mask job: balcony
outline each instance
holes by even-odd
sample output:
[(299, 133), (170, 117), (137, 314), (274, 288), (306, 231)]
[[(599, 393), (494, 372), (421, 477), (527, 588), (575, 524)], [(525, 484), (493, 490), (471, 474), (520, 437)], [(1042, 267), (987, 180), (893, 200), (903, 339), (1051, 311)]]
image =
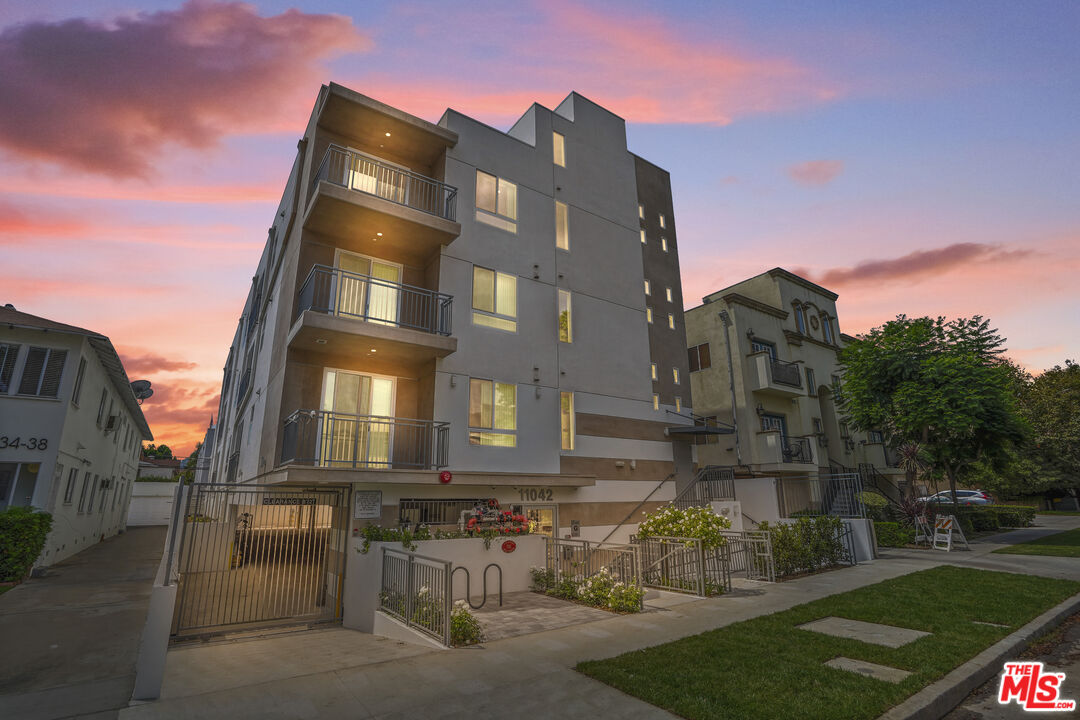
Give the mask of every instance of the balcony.
[(786, 362), (772, 358), (768, 352), (759, 352), (748, 355), (750, 367), (748, 375), (752, 391), (782, 397), (797, 397), (804, 394), (803, 388), (801, 364)]
[(755, 448), (755, 463), (763, 471), (784, 471), (788, 472), (808, 470), (811, 466), (816, 468), (816, 461), (814, 453), (814, 445), (809, 438), (803, 437), (792, 438), (783, 436), (778, 430), (768, 430), (757, 433)]
[(289, 340), (290, 346), (324, 353), (332, 339), (334, 352), (365, 356), (374, 351), (381, 360), (411, 363), (447, 355), (456, 350), (457, 340), (451, 337), (452, 297), (443, 293), (316, 264), (308, 275), (299, 292), (297, 315)]
[(461, 232), (456, 217), (457, 188), (372, 157), (332, 145), (327, 150), (313, 179), (311, 196), (304, 222), (304, 228), (328, 235), (349, 239), (377, 237), (381, 247), (393, 255), (409, 257), (414, 264), (419, 264), (440, 246), (450, 242)]
[(295, 411), (285, 422), (281, 464), (305, 465), (324, 468), (370, 470), (439, 470), (448, 464), (449, 423), (424, 420), (350, 414), (312, 410)]

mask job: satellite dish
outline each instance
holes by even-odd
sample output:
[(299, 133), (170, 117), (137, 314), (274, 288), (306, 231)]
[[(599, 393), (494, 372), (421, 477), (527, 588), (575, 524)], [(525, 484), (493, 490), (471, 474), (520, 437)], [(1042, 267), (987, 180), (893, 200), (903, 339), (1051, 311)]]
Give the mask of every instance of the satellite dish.
[(151, 388), (151, 382), (147, 380), (139, 380), (131, 382), (131, 388), (136, 398), (140, 404), (146, 399), (152, 396), (154, 391)]

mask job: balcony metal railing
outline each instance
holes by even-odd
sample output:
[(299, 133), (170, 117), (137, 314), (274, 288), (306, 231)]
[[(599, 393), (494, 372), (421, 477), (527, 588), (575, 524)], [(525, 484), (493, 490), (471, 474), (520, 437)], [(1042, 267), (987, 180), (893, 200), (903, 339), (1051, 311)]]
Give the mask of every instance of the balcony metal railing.
[(843, 474), (803, 478), (782, 477), (777, 479), (777, 487), (780, 515), (786, 518), (801, 515), (832, 515), (849, 518), (858, 518), (865, 517), (865, 509), (860, 497), (863, 487), (859, 474)]
[(313, 181), (313, 188), (323, 181), (378, 197), (452, 221), (456, 221), (456, 206), (457, 188), (410, 171), (346, 149), (332, 144), (326, 152)]
[(781, 451), (783, 462), (788, 463), (811, 463), (814, 461), (810, 441), (808, 438), (795, 438), (781, 437)]
[(802, 382), (801, 377), (802, 375), (799, 364), (774, 359), (770, 359), (770, 369), (772, 381), (776, 383), (798, 388), (802, 388)]
[(447, 336), (451, 334), (452, 297), (442, 293), (347, 271), (323, 265), (315, 265), (300, 288), (298, 314), (308, 310)]
[(433, 421), (392, 417), (348, 414), (317, 410), (297, 410), (285, 420), (281, 462), (341, 469), (440, 469), (448, 464), (449, 423)]

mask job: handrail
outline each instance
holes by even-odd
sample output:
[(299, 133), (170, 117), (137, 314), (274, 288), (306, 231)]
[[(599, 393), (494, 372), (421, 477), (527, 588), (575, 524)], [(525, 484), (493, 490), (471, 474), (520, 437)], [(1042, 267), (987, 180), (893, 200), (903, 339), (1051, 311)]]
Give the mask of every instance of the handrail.
[(456, 206), (457, 188), (442, 182), (375, 158), (348, 150), (332, 143), (327, 149), (312, 182), (313, 189), (323, 181), (380, 198), (452, 221), (456, 221)]
[(321, 410), (300, 409), (295, 411), (285, 420), (281, 462), (340, 468), (415, 469), (440, 469), (448, 464), (449, 422), (374, 415), (362, 415)]
[(697, 504), (706, 503), (716, 500), (735, 500), (734, 469), (721, 466), (706, 466), (700, 470), (694, 480), (675, 497), (671, 504), (681, 509)]
[(671, 473), (662, 480), (658, 484), (631, 512), (606, 535), (604, 539), (600, 541), (602, 545), (616, 532), (634, 516), (653, 495), (661, 489), (665, 483), (675, 477), (675, 473)]
[(299, 290), (297, 316), (308, 310), (423, 331), (446, 336), (451, 335), (452, 295), (324, 265), (315, 264)]

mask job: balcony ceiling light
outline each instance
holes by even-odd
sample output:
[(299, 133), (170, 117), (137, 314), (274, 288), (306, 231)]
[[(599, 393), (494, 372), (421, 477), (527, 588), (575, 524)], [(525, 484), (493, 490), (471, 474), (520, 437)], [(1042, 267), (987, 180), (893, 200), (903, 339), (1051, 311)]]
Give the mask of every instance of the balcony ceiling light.
[(316, 338), (315, 341), (316, 344), (323, 345), (327, 344), (327, 340), (325, 339), (320, 338)]
[(375, 348), (370, 348), (370, 352), (372, 353), (376, 353), (377, 351), (377, 349)]
[(383, 233), (382, 232), (378, 232), (375, 234), (379, 237), (382, 237), (383, 235)]
[(385, 136), (387, 137), (391, 137), (391, 132), (385, 132)]

